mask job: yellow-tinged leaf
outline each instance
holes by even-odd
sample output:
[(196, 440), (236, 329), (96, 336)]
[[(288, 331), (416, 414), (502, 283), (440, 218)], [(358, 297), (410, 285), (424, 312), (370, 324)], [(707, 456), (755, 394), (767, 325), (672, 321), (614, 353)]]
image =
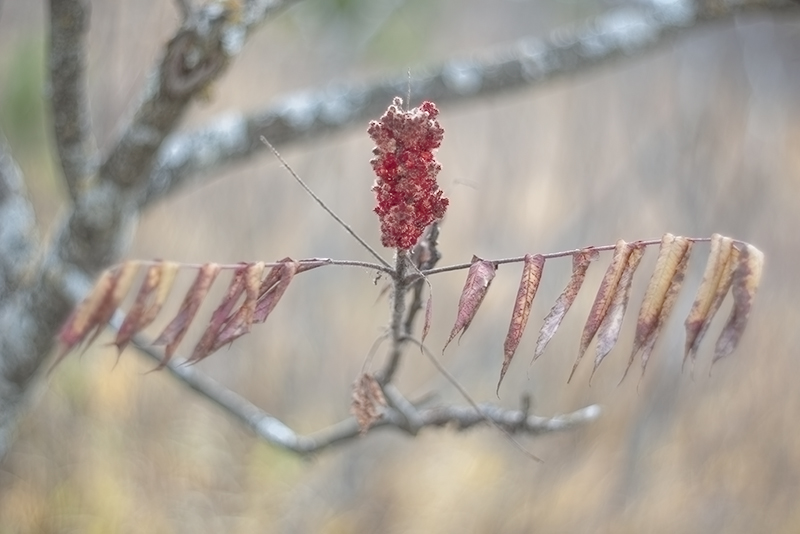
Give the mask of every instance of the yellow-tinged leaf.
[(746, 326), (753, 300), (758, 289), (763, 271), (764, 254), (751, 244), (741, 243), (741, 248), (736, 268), (733, 277), (731, 290), (734, 302), (729, 318), (720, 335), (716, 344), (715, 353), (712, 364), (720, 359), (725, 357), (734, 351)]
[(574, 254), (572, 258), (572, 273), (569, 282), (544, 320), (539, 335), (531, 363), (542, 355), (547, 345), (555, 334), (561, 323), (577, 296), (583, 284), (587, 270), (591, 262), (597, 259), (599, 255), (598, 251), (592, 248), (588, 248)]
[(95, 320), (97, 327), (94, 333), (88, 342), (89, 345), (94, 342), (101, 332), (103, 327), (112, 317), (118, 306), (125, 297), (130, 289), (140, 266), (139, 262), (133, 261), (128, 261), (112, 270), (112, 287), (111, 291), (107, 293), (106, 298), (96, 312)]
[(595, 335), (608, 310), (629, 257), (633, 248), (631, 244), (619, 239), (616, 244), (612, 260), (601, 282), (599, 289), (583, 330), (579, 352), (567, 382), (570, 382), (576, 370), (578, 365)]
[(484, 298), (496, 273), (497, 267), (496, 263), (473, 256), (466, 281), (458, 305), (457, 317), (448, 339), (443, 348), (442, 353), (459, 332), (463, 335), (468, 328)]
[(641, 354), (643, 376), (650, 356), (660, 333), (670, 315), (682, 286), (692, 247), (692, 242), (685, 238), (672, 236), (668, 233), (662, 240), (662, 244), (654, 273), (651, 278), (638, 318), (633, 350), (624, 374), (620, 382), (625, 378), (637, 354)]
[(725, 286), (725, 292), (719, 295), (719, 290), (732, 279), (725, 275), (732, 272), (729, 264), (733, 245), (733, 239), (713, 233), (711, 240), (710, 253), (705, 269), (702, 281), (698, 289), (695, 299), (685, 323), (686, 335), (684, 362), (690, 357), (694, 363), (699, 346), (711, 320), (716, 313), (728, 289)]
[(644, 247), (638, 243), (634, 243), (625, 268), (621, 276), (615, 293), (609, 309), (600, 325), (597, 335), (598, 340), (594, 365), (590, 379), (590, 385), (594, 374), (601, 363), (614, 347), (618, 340), (627, 306), (634, 274), (639, 265), (644, 254)]
[(92, 330), (98, 327), (97, 319), (98, 313), (109, 294), (113, 291), (114, 281), (114, 272), (107, 270), (102, 273), (89, 294), (73, 311), (59, 333), (60, 350), (50, 369), (51, 371), (71, 350), (82, 342)]
[(691, 243), (684, 238), (675, 236), (668, 233), (663, 236), (656, 265), (645, 294), (638, 317), (633, 352), (637, 352), (646, 342), (656, 325), (668, 291), (678, 266)]
[(496, 393), (499, 393), (499, 388), (516, 351), (518, 347), (527, 324), (533, 300), (539, 286), (545, 259), (540, 253), (533, 256), (526, 254), (524, 258), (523, 270), (504, 346), (504, 358), (498, 383)]

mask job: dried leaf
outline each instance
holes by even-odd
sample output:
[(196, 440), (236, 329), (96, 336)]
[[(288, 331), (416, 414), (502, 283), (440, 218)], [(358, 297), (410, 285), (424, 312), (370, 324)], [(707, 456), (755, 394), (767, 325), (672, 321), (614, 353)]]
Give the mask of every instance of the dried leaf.
[(694, 362), (699, 346), (711, 320), (718, 310), (729, 288), (732, 277), (728, 275), (733, 272), (730, 262), (733, 240), (715, 233), (711, 238), (710, 254), (705, 269), (702, 281), (698, 289), (693, 305), (685, 322), (686, 338), (684, 364), (689, 357)]
[(643, 376), (655, 343), (669, 316), (682, 286), (692, 247), (692, 242), (684, 237), (676, 237), (667, 233), (662, 239), (661, 246), (655, 269), (645, 294), (638, 317), (633, 349), (627, 366), (620, 383), (624, 380), (637, 354), (641, 354)]
[(82, 342), (92, 330), (98, 327), (97, 319), (99, 310), (101, 309), (109, 294), (113, 292), (115, 274), (108, 270), (103, 272), (89, 294), (73, 311), (60, 331), (59, 338), (60, 350), (51, 368), (55, 367), (70, 351)]
[(298, 264), (289, 258), (281, 259), (281, 265), (273, 267), (261, 285), (253, 319), (253, 323), (263, 323), (274, 309), (296, 274), (308, 269), (298, 269)]
[[(145, 328), (154, 320), (164, 303), (172, 286), (179, 267), (177, 263), (167, 262), (159, 262), (149, 267), (138, 293), (132, 306), (119, 329), (114, 343), (120, 354), (130, 341), (132, 337)], [(152, 294), (157, 290), (156, 295)]]
[(632, 250), (632, 245), (622, 240), (617, 240), (612, 260), (604, 276), (584, 327), (579, 352), (568, 379), (569, 384), (579, 363), (600, 326), (610, 306), (618, 284), (624, 270), (627, 264), (628, 258)]
[[(212, 352), (249, 332), (253, 322), (260, 291), (261, 277), (265, 268), (263, 261), (248, 266), (244, 276), (245, 300), (235, 314), (226, 321), (213, 345)], [(296, 263), (286, 264), (295, 267)]]
[(139, 262), (133, 261), (129, 261), (112, 269), (112, 289), (106, 293), (106, 297), (103, 301), (101, 305), (96, 311), (93, 320), (97, 325), (93, 334), (87, 343), (87, 346), (92, 344), (102, 331), (103, 327), (112, 317), (118, 306), (125, 297), (130, 289), (140, 266)]
[(185, 335), (200, 306), (205, 298), (210, 288), (220, 271), (220, 265), (213, 263), (203, 264), (199, 270), (196, 278), (186, 295), (177, 315), (152, 344), (157, 345), (166, 345), (164, 360), (159, 364), (158, 369), (163, 368), (171, 358), (175, 350)]
[(249, 265), (246, 264), (235, 270), (224, 296), (221, 302), (212, 314), (209, 324), (194, 348), (192, 353), (187, 362), (196, 362), (208, 356), (217, 337), (224, 324), (228, 321), (234, 308), (245, 289), (245, 279)]
[(716, 344), (715, 353), (712, 364), (728, 355), (734, 351), (746, 326), (753, 300), (758, 289), (763, 271), (764, 254), (752, 245), (743, 243), (740, 252), (732, 283), (733, 307), (729, 318), (720, 335)]
[(496, 273), (497, 267), (496, 263), (481, 259), (476, 256), (473, 256), (466, 281), (458, 305), (457, 318), (449, 337), (443, 348), (442, 353), (459, 332), (463, 335), (468, 328), (483, 300)]
[(530, 309), (541, 279), (545, 258), (539, 254), (532, 256), (528, 254), (524, 257), (523, 270), (513, 310), (508, 332), (504, 344), (504, 358), (498, 383), (496, 393), (499, 393), (499, 388), (521, 340), (523, 334), (529, 318)]
[(380, 385), (373, 375), (364, 372), (353, 385), (351, 411), (357, 420), (361, 434), (365, 434), (374, 423), (380, 420), (383, 409), (388, 405)]
[(597, 335), (598, 340), (594, 365), (590, 378), (590, 383), (597, 369), (603, 360), (610, 352), (616, 344), (620, 333), (628, 303), (634, 273), (638, 267), (644, 254), (644, 246), (634, 243), (633, 247), (624, 270), (621, 276), (615, 293), (609, 309), (600, 325)]
[(424, 321), (423, 329), (421, 339), (420, 348), (421, 352), (423, 350), (424, 342), (429, 332), (431, 326), (432, 312), (432, 292), (430, 292), (426, 303)]
[(600, 253), (590, 247), (574, 254), (572, 260), (572, 275), (567, 285), (546, 317), (540, 331), (532, 361), (538, 359), (543, 353), (547, 345), (555, 334), (563, 319), (573, 303), (579, 292), (585, 279), (585, 275), (591, 262), (597, 259)]

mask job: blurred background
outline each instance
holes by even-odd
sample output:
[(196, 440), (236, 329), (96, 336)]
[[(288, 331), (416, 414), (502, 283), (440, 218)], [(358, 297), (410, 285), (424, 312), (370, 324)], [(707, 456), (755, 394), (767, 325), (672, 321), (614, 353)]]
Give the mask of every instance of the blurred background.
[[(494, 258), (678, 234), (703, 237), (717, 232), (754, 243), (767, 254), (764, 281), (738, 352), (709, 371), (713, 342), (730, 308), (726, 301), (701, 351), (693, 374), (681, 371), (684, 318), (702, 274), (708, 246), (697, 245), (679, 304), (638, 387), (636, 374), (617, 388), (632, 341), (631, 316), (619, 344), (589, 385), (590, 361), (584, 361), (571, 385), (566, 384), (585, 318), (608, 257), (592, 267), (583, 291), (545, 355), (528, 368), (540, 322), (570, 276), (569, 260), (548, 262), (527, 333), (501, 389), (501, 405), (516, 407), (522, 394), (531, 394), (534, 414), (553, 415), (600, 402), (606, 411), (599, 421), (581, 430), (520, 440), (546, 463), (532, 463), (494, 429), (426, 429), (416, 438), (384, 430), (305, 460), (267, 445), (213, 405), (163, 373), (146, 374), (154, 363), (129, 348), (115, 366), (115, 354), (100, 343), (81, 357), (73, 355), (42, 383), (38, 398), (21, 424), (16, 444), (0, 466), (0, 532), (300, 533), (305, 532), (510, 532), (798, 532), (800, 528), (800, 389), (797, 385), (800, 308), (797, 234), (800, 215), (800, 20), (757, 15), (703, 27), (653, 52), (543, 85), (442, 109), (441, 186), (452, 201), (439, 238), (444, 264), (468, 261), (472, 254)], [(587, 0), (339, 0), (303, 2), (270, 21), (253, 37), (242, 56), (185, 121), (188, 129), (230, 110), (255, 111), (292, 92), (340, 80), (367, 80), (474, 53), (621, 6)], [(298, 277), (267, 324), (199, 365), (203, 370), (304, 434), (348, 416), (351, 385), (387, 320), (388, 304), (367, 270), (323, 268)], [(266, 152), (192, 191), (181, 191), (144, 214), (129, 257), (198, 262), (317, 257), (368, 259), (367, 254), (306, 196)], [(45, 236), (66, 198), (54, 161), (45, 96), (45, 12), (41, 2), (3, 2), (0, 11), (0, 123), (25, 174)], [(89, 89), (98, 144), (107, 148), (119, 133), (162, 46), (180, 22), (172, 1), (94, 2), (90, 39)], [(285, 158), (321, 197), (371, 243), (380, 243), (372, 203), (371, 144), (364, 125), (282, 151)], [(501, 267), (482, 309), (459, 345), (449, 348), (443, 362), (478, 401), (496, 401), (494, 390), (520, 267)], [(465, 403), (420, 354), (411, 349), (403, 361), (397, 384), (412, 400), (433, 391), (437, 402)], [(433, 278), (435, 301), (430, 347), (441, 347), (450, 330), (464, 273)], [(632, 299), (641, 298), (655, 260), (651, 250), (635, 278)]]

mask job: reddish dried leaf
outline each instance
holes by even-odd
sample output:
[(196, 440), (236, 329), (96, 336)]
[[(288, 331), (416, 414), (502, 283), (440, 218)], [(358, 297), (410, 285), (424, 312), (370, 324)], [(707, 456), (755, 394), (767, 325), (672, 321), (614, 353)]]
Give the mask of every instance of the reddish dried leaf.
[[(298, 270), (298, 264), (289, 258), (281, 260), (281, 265), (273, 268), (265, 279), (265, 282), (262, 282), (253, 318), (253, 323), (263, 323), (274, 309), (288, 287)], [(275, 279), (274, 283), (266, 284), (266, 281), (272, 276), (275, 271)]]
[(504, 357), (499, 380), (497, 385), (496, 394), (499, 393), (499, 388), (518, 347), (527, 324), (529, 317), (531, 306), (540, 282), (545, 259), (542, 255), (538, 254), (532, 256), (528, 254), (524, 258), (524, 264), (517, 295), (512, 313), (511, 320), (504, 344)]
[(609, 308), (632, 249), (632, 245), (620, 239), (616, 244), (612, 260), (604, 276), (584, 327), (579, 352), (568, 379), (569, 384), (579, 364), (601, 324)]
[(159, 262), (149, 267), (138, 293), (132, 306), (119, 329), (114, 343), (117, 347), (119, 354), (123, 351), (133, 336), (148, 326), (156, 317), (168, 295), (179, 267), (177, 263)]
[(624, 270), (621, 276), (615, 293), (609, 309), (600, 325), (597, 335), (598, 340), (594, 365), (590, 378), (590, 383), (597, 369), (603, 360), (610, 352), (617, 343), (627, 307), (634, 274), (639, 265), (644, 254), (644, 247), (635, 242)]
[(448, 339), (443, 348), (442, 353), (459, 332), (463, 335), (468, 328), (483, 300), (496, 273), (498, 264), (473, 256), (466, 281), (459, 301), (456, 321)]
[(555, 334), (563, 319), (573, 303), (581, 288), (590, 263), (598, 258), (599, 253), (590, 247), (572, 255), (572, 275), (567, 285), (546, 317), (540, 331), (532, 361), (538, 359), (543, 353), (547, 345)]
[(762, 274), (764, 257), (762, 252), (752, 245), (743, 243), (740, 252), (732, 283), (733, 307), (729, 318), (718, 339), (712, 364), (720, 359), (725, 357), (734, 351), (746, 326), (753, 300), (758, 289)]
[(140, 264), (134, 261), (130, 261), (123, 264), (112, 269), (112, 288), (107, 294), (101, 305), (96, 311), (93, 319), (97, 326), (93, 334), (87, 343), (87, 346), (92, 344), (100, 334), (104, 326), (112, 317), (118, 306), (125, 297), (130, 289), (138, 271)]
[[(249, 332), (254, 320), (254, 316), (259, 295), (261, 277), (265, 267), (263, 261), (249, 266), (248, 267), (244, 278), (245, 290), (245, 300), (235, 314), (228, 318), (213, 344), (212, 352)], [(295, 267), (296, 263), (286, 264)]]
[(195, 346), (192, 353), (187, 362), (192, 363), (200, 360), (209, 355), (212, 347), (220, 331), (227, 320), (229, 320), (232, 312), (239, 299), (245, 290), (245, 279), (249, 265), (245, 264), (235, 270), (225, 294), (221, 302), (212, 314), (209, 324), (198, 342)]
[(373, 375), (364, 372), (353, 385), (351, 412), (355, 417), (358, 423), (361, 434), (365, 434), (374, 423), (380, 420), (383, 409), (388, 405), (380, 385)]
[(729, 274), (733, 271), (730, 262), (733, 240), (715, 233), (711, 239), (711, 244), (709, 258), (706, 265), (702, 281), (689, 314), (685, 322), (686, 336), (684, 363), (691, 357), (693, 364), (699, 346), (711, 320), (718, 310), (729, 288), (732, 278)]
[(199, 270), (197, 277), (188, 291), (177, 315), (152, 344), (157, 345), (166, 345), (164, 358), (158, 367), (159, 370), (166, 365), (173, 355), (175, 350), (185, 335), (200, 306), (205, 298), (210, 288), (220, 271), (220, 265), (213, 263), (203, 265)]
[[(662, 241), (662, 245), (656, 265), (639, 314), (633, 349), (627, 366), (620, 383), (624, 380), (637, 354), (641, 354), (642, 377), (644, 375), (648, 361), (659, 335), (671, 313), (682, 285), (692, 248), (692, 242), (682, 237), (674, 237), (670, 239), (667, 235)], [(654, 320), (651, 319), (653, 313), (657, 314)]]

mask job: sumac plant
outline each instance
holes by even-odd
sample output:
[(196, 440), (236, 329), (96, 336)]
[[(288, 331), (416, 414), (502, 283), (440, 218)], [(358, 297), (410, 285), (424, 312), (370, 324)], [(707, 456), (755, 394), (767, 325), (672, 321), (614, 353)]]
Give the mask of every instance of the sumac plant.
[[(712, 363), (733, 353), (742, 335), (762, 273), (763, 255), (754, 245), (716, 234), (699, 238), (664, 235), (660, 239), (631, 241), (544, 254), (534, 253), (511, 258), (489, 259), (473, 256), (469, 262), (436, 268), (441, 256), (437, 243), (439, 225), (450, 203), (436, 182), (441, 167), (434, 155), (445, 134), (437, 119), (439, 111), (431, 101), (409, 110), (396, 97), (382, 117), (370, 123), (368, 132), (375, 144), (371, 164), (377, 177), (373, 187), (383, 246), (393, 250), (392, 264), (335, 215), (284, 162), (290, 173), (331, 215), (355, 237), (377, 262), (312, 258), (233, 264), (184, 265), (168, 261), (127, 261), (104, 271), (86, 298), (75, 309), (61, 331), (59, 361), (79, 344), (91, 344), (117, 311), (124, 298), (133, 290), (135, 280), (141, 279), (133, 303), (116, 329), (115, 345), (121, 351), (159, 316), (179, 270), (195, 270), (196, 276), (177, 313), (151, 344), (165, 346), (159, 368), (169, 364), (221, 271), (233, 271), (228, 286), (198, 341), (181, 363), (194, 364), (251, 331), (252, 326), (266, 321), (298, 277), (308, 270), (333, 266), (369, 268), (390, 278), (390, 346), (383, 369), (375, 373), (365, 372), (355, 380), (352, 409), (360, 433), (386, 420), (389, 406), (405, 415), (405, 425), (421, 417), (390, 383), (405, 348), (417, 345), (452, 380), (424, 343), (431, 326), (432, 297), (424, 297), (434, 275), (466, 270), (466, 279), (457, 308), (454, 323), (442, 353), (456, 336), (463, 335), (475, 318), (501, 264), (521, 263), (522, 272), (504, 345), (498, 348), (499, 378), (498, 391), (525, 331), (536, 292), (548, 269), (565, 268), (564, 259), (571, 259), (571, 277), (541, 326), (532, 359), (541, 357), (583, 287), (588, 268), (603, 253), (610, 253), (612, 259), (602, 278), (582, 332), (569, 381), (591, 345), (595, 342), (594, 371), (616, 345), (628, 306), (632, 281), (646, 249), (658, 247), (656, 264), (637, 314), (634, 340), (623, 379), (638, 358), (643, 376), (655, 345), (681, 291), (687, 266), (696, 245), (710, 245), (704, 273), (685, 324), (686, 335), (684, 360), (693, 362), (706, 332), (726, 296), (732, 293), (733, 307), (716, 343)], [(476, 405), (457, 384), (473, 406), (457, 420), (463, 427), (484, 420), (509, 431), (513, 423)], [(447, 417), (429, 411), (421, 424), (445, 424)], [(425, 320), (418, 336), (413, 331), (414, 317), (422, 312)]]

